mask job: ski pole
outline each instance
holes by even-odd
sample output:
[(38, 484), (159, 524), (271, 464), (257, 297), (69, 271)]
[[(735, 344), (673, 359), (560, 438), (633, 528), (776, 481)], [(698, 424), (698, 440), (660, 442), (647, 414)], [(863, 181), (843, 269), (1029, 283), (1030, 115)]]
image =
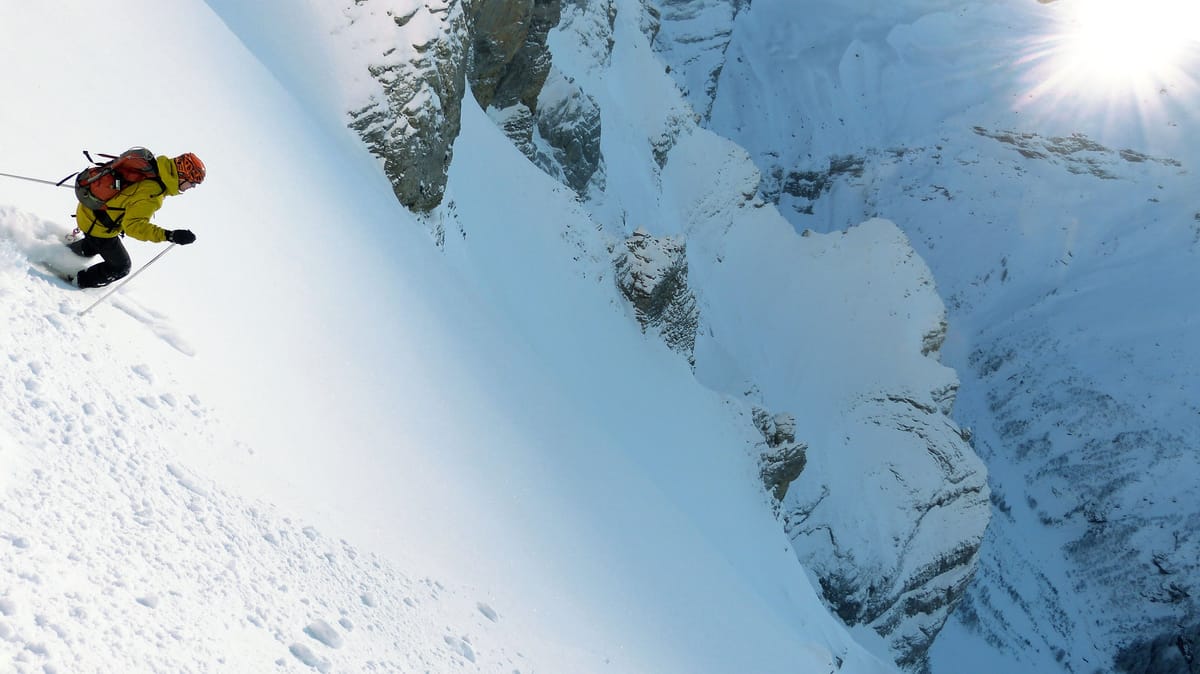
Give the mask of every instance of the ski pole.
[(66, 184), (62, 181), (53, 181), (45, 180), (19, 175), (0, 172), (0, 176), (40, 183), (54, 186), (74, 188), (74, 186)]
[(170, 250), (178, 244), (173, 243), (136, 271), (128, 276), (101, 297), (89, 307), (79, 312), (78, 316), (83, 316), (106, 299), (164, 255)]

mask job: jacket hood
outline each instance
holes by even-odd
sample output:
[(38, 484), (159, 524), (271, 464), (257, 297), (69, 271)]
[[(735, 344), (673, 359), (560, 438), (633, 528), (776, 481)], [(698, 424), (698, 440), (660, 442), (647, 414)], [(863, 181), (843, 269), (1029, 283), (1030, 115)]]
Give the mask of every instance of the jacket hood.
[(167, 195), (179, 195), (179, 179), (176, 167), (172, 158), (163, 155), (156, 158), (159, 177), (165, 187)]

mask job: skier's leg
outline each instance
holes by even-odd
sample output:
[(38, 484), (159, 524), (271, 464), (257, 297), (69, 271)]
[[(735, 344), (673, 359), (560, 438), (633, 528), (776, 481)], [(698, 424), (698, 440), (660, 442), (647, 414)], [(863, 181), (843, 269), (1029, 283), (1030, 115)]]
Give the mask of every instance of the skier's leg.
[(119, 237), (105, 238), (88, 236), (84, 240), (85, 245), (81, 248), (85, 253), (98, 254), (105, 260), (80, 272), (77, 278), (78, 286), (83, 288), (104, 286), (127, 275), (131, 269), (131, 261), (128, 254)]
[(67, 247), (75, 254), (81, 257), (92, 257), (98, 253), (94, 246), (90, 240), (94, 237), (88, 237), (86, 235), (77, 240), (67, 244)]

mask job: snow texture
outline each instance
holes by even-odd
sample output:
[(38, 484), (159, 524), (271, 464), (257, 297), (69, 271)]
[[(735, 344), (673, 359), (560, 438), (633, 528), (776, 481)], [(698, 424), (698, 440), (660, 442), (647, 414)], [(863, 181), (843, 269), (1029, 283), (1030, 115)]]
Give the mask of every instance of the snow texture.
[[(49, 186), (6, 179), (0, 191), (0, 337), (0, 476), (0, 663), (18, 672), (201, 671), (451, 671), (692, 672), (892, 672), (827, 612), (774, 515), (749, 451), (758, 432), (727, 398), (699, 385), (689, 367), (620, 310), (608, 250), (610, 221), (594, 219), (570, 191), (530, 164), (479, 110), (465, 106), (444, 208), (420, 219), (399, 206), (378, 163), (344, 125), (344, 104), (371, 95), (371, 82), (340, 77), (360, 65), (357, 55), (334, 55), (326, 11), (268, 2), (238, 5), (128, 0), (98, 11), (80, 0), (8, 7), (0, 31), (0, 55), (12, 62), (40, 53), (8, 82), (21, 100), (0, 110), (5, 172), (58, 177), (78, 168), (80, 148), (108, 151), (138, 144), (168, 155), (194, 150), (209, 166), (205, 185), (168, 200), (156, 221), (196, 231), (197, 243), (176, 249), (86, 316), (77, 315), (97, 294), (68, 291), (29, 267), (71, 229), (72, 194)], [(111, 95), (111, 83), (65, 76), (81, 61), (116, 62), (123, 46), (114, 42), (62, 43), (62, 33), (117, 33), (131, 25), (151, 27), (187, 57), (173, 62), (176, 74), (147, 83), (136, 120), (114, 107), (99, 107), (87, 128), (74, 122), (78, 100)], [(383, 25), (344, 27), (348, 31), (393, 31), (408, 2), (356, 6)], [(438, 5), (428, 4), (406, 26), (436, 38)], [(162, 249), (126, 239), (136, 266)], [(445, 223), (445, 246), (431, 245), (428, 219)], [(654, 162), (651, 142), (630, 150)]]

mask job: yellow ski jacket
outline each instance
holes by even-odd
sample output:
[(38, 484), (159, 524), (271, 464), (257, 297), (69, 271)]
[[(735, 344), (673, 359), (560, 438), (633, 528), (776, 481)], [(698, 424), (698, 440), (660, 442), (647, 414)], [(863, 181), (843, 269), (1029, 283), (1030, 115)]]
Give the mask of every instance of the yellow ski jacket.
[(119, 225), (114, 229), (109, 229), (96, 213), (82, 204), (78, 205), (76, 216), (77, 225), (82, 232), (91, 236), (102, 238), (114, 238), (123, 232), (136, 239), (149, 242), (162, 242), (166, 240), (166, 229), (150, 222), (151, 218), (163, 204), (165, 196), (179, 194), (179, 179), (173, 159), (159, 155), (156, 159), (161, 186), (155, 180), (143, 180), (125, 187), (118, 195), (106, 202), (108, 216)]

